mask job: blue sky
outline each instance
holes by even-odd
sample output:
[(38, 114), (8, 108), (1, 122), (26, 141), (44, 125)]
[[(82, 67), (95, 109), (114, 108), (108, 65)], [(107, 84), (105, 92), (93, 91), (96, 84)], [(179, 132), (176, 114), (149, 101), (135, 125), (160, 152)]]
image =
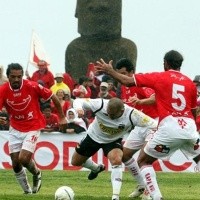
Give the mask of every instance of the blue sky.
[[(163, 71), (163, 57), (166, 52), (172, 49), (180, 51), (183, 55), (185, 60), (182, 67), (182, 72), (186, 74), (193, 79), (196, 74), (200, 74), (200, 16), (199, 12), (200, 4), (200, 0), (122, 0), (122, 36), (126, 38), (130, 39), (136, 43), (138, 49), (137, 72)], [(30, 44), (32, 29), (34, 29), (42, 41), (45, 48), (51, 59), (51, 69), (54, 74), (58, 72), (64, 72), (64, 56), (66, 47), (71, 41), (80, 36), (77, 32), (77, 20), (74, 16), (76, 4), (76, 0), (16, 0), (0, 0), (0, 63), (6, 67), (9, 63), (15, 62), (19, 62), (26, 68), (28, 60), (30, 48)], [(29, 66), (30, 73), (35, 70), (34, 66)]]

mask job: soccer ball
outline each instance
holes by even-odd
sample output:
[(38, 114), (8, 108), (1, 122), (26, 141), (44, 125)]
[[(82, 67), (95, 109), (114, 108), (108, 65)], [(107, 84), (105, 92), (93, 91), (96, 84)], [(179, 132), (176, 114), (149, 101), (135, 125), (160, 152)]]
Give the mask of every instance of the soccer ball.
[(74, 200), (74, 192), (71, 187), (67, 186), (62, 186), (58, 188), (55, 193), (55, 200)]

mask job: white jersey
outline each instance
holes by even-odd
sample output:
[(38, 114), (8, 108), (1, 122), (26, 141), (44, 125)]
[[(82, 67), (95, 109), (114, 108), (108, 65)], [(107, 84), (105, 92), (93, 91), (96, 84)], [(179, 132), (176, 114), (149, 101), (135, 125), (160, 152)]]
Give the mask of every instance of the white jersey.
[(121, 138), (132, 129), (133, 126), (147, 127), (155, 129), (157, 125), (156, 121), (143, 113), (125, 104), (125, 108), (124, 112), (122, 116), (116, 119), (110, 119), (108, 116), (107, 111), (107, 107), (109, 100), (105, 99), (75, 99), (73, 103), (73, 106), (75, 110), (83, 109), (84, 110), (90, 110), (94, 112), (95, 114), (95, 118), (94, 120), (90, 125), (87, 131), (87, 134), (95, 141), (99, 143), (109, 143)]

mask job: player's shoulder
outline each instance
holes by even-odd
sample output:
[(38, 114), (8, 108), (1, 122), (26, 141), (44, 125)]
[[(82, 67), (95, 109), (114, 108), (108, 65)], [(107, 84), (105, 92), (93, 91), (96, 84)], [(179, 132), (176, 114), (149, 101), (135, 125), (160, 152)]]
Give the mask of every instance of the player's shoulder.
[(23, 85), (26, 87), (33, 87), (38, 86), (38, 83), (37, 82), (25, 79), (23, 81)]

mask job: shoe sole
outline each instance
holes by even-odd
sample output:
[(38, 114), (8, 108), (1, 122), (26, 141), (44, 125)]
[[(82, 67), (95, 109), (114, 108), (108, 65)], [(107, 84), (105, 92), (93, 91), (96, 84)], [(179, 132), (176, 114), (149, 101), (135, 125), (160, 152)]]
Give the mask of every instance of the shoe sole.
[[(105, 169), (105, 168), (104, 164), (102, 168), (101, 168), (99, 172), (95, 173), (91, 172), (90, 173), (88, 176), (88, 180), (95, 180), (93, 179), (97, 178), (98, 174), (104, 171)], [(90, 177), (90, 174), (93, 173), (95, 175), (92, 177)]]

